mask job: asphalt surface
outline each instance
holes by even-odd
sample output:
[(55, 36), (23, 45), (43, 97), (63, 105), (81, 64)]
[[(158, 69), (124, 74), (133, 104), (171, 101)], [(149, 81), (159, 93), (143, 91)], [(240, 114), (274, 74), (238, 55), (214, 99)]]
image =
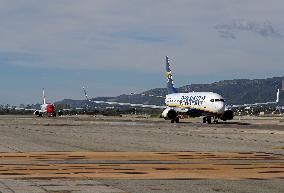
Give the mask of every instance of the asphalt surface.
[[(153, 119), (126, 117), (119, 118), (111, 117), (93, 117), (89, 116), (50, 118), (37, 118), (30, 116), (0, 116), (0, 177), (0, 192), (36, 192), (66, 193), (73, 192), (105, 192), (162, 193), (203, 192), (280, 192), (284, 192), (284, 163), (283, 159), (284, 151), (284, 118), (277, 118), (239, 119), (226, 123), (207, 125), (202, 124), (200, 119), (193, 119), (185, 120), (179, 124), (172, 124), (161, 119)], [(144, 177), (137, 179), (137, 173), (129, 171), (127, 178), (118, 177), (106, 178), (107, 175), (95, 176), (95, 171), (89, 175), (82, 175), (82, 170), (87, 170), (85, 164), (114, 164), (137, 164), (131, 157), (132, 162), (126, 162), (121, 157), (110, 160), (106, 158), (98, 160), (93, 157), (83, 158), (88, 152), (127, 152), (126, 159), (138, 153), (161, 152), (172, 153), (189, 152), (224, 155), (224, 159), (214, 160), (214, 164), (239, 164), (254, 168), (244, 170), (240, 173), (226, 170), (220, 173), (207, 171), (206, 176), (199, 179), (192, 177), (180, 177), (174, 172), (179, 166), (166, 165), (171, 172), (172, 178), (162, 179), (166, 172), (157, 172), (148, 178)], [(43, 176), (47, 171), (40, 170), (20, 165), (24, 163), (29, 164), (42, 164), (47, 167), (56, 167), (56, 174), (65, 173), (66, 168), (61, 168), (62, 164), (72, 164), (78, 167), (83, 166), (80, 170), (81, 177), (73, 176), (74, 170), (68, 170), (68, 175), (63, 177), (52, 175)], [(71, 153), (76, 152), (80, 154), (75, 157), (56, 158), (52, 157), (63, 152)], [(14, 170), (21, 174), (37, 172), (35, 177), (8, 175), (7, 172)], [(40, 154), (49, 152), (49, 158), (27, 159), (31, 153)], [(232, 153), (238, 153), (244, 156), (240, 159), (228, 159), (228, 155)], [(195, 167), (196, 176), (205, 171), (207, 167), (201, 168)], [(202, 158), (197, 161), (203, 164), (212, 164), (208, 159)], [(263, 156), (260, 160), (255, 158), (247, 160), (248, 155)], [(182, 165), (185, 174), (192, 174), (187, 171), (189, 166)], [(145, 157), (138, 164), (149, 164)], [(187, 164), (192, 167), (193, 159), (185, 160)], [(158, 160), (156, 164), (164, 164), (165, 160)], [(138, 165), (130, 165), (132, 170), (137, 169)], [(143, 169), (149, 172), (149, 168), (142, 168)], [(182, 161), (174, 164), (184, 164)], [(14, 153), (19, 153), (14, 157)], [(264, 164), (259, 167), (254, 166)], [(260, 172), (261, 176), (257, 177)], [(245, 176), (249, 174), (253, 176)]]

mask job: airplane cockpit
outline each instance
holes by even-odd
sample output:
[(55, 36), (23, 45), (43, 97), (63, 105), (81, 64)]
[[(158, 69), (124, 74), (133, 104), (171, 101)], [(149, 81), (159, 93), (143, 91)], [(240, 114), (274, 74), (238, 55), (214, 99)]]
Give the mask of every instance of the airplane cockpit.
[(210, 102), (217, 102), (222, 101), (220, 102), (225, 102), (225, 100), (223, 99), (211, 99)]

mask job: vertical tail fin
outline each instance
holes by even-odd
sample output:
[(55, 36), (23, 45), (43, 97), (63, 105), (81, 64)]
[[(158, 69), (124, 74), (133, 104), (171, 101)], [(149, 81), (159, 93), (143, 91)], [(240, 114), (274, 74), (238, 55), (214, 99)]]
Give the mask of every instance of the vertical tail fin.
[(46, 104), (45, 92), (44, 87), (42, 91), (42, 96), (43, 104)]
[(167, 86), (168, 94), (177, 93), (177, 89), (175, 87), (173, 82), (173, 78), (172, 74), (169, 60), (168, 56), (166, 56), (166, 70)]
[(84, 86), (83, 85), (83, 89), (86, 100), (89, 101), (89, 99), (87, 93), (87, 92)]
[(87, 92), (84, 86), (83, 85), (83, 89), (86, 101), (85, 100), (86, 109), (89, 109), (90, 107), (88, 103), (88, 102), (92, 102), (91, 101), (88, 97)]

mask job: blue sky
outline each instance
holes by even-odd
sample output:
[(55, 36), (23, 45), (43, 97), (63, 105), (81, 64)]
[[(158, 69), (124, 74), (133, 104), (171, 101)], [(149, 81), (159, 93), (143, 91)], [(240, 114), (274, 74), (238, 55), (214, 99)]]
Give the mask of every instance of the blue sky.
[(284, 2), (280, 0), (250, 0), (246, 1), (228, 0), (142, 0), (47, 0), (43, 1), (33, 0), (19, 1), (1, 0), (0, 13), (0, 85), (1, 89), (0, 98), (0, 104), (6, 104), (35, 103), (40, 102), (41, 88), (45, 87), (49, 101), (55, 101), (65, 98), (82, 99), (81, 87), (85, 85), (88, 89), (91, 96), (114, 96), (125, 93), (138, 92), (157, 87), (165, 87), (164, 73), (165, 54), (170, 56), (177, 86), (193, 83), (208, 83), (225, 79), (248, 78), (263, 78), (275, 76), (283, 76), (284, 46), (284, 15), (283, 10)]

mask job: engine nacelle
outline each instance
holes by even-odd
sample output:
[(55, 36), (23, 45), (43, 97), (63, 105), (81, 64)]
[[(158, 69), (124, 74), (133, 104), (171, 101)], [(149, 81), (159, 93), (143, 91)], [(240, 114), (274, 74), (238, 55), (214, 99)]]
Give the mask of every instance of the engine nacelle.
[(178, 114), (174, 109), (165, 109), (162, 113), (162, 117), (166, 119), (175, 120), (177, 118)]
[(220, 119), (224, 121), (228, 120), (232, 120), (234, 116), (234, 114), (232, 110), (228, 110), (224, 111), (225, 112), (221, 115)]
[(40, 114), (39, 110), (35, 110), (37, 111), (34, 111), (34, 115), (38, 115), (37, 116)]

